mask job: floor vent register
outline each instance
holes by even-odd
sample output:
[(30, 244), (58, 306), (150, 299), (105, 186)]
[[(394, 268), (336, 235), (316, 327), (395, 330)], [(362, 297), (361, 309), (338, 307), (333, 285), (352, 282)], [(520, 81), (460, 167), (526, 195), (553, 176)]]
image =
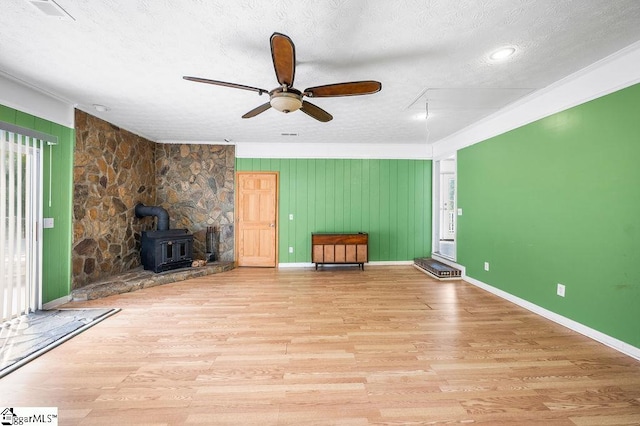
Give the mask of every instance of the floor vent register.
[(430, 275), (436, 278), (441, 280), (446, 279), (461, 279), (461, 271), (455, 268), (440, 262), (434, 259), (430, 258), (416, 258), (414, 261), (414, 266), (418, 269), (425, 272)]

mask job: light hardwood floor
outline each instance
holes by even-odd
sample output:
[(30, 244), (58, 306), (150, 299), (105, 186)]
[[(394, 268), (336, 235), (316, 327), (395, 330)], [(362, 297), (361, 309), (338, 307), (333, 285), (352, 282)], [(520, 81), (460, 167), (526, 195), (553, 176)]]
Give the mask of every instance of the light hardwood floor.
[(352, 267), (311, 270), (237, 269), (229, 272), (67, 306), (122, 308), (122, 311), (0, 380), (0, 406), (58, 406), (61, 425), (183, 424), (276, 425), (456, 424), (511, 425), (609, 425), (640, 424), (640, 362), (461, 281), (437, 282), (410, 266), (398, 267), (367, 267), (364, 272)]

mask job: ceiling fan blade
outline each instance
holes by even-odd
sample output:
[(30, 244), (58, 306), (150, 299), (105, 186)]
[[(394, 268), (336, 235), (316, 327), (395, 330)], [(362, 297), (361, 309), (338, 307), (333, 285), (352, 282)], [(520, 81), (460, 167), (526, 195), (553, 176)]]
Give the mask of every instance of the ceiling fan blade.
[(249, 86), (238, 84), (220, 81), (188, 76), (183, 76), (183, 79), (191, 81), (204, 83), (222, 86), (247, 90), (254, 91), (258, 92), (261, 96), (264, 93), (268, 93), (268, 91), (264, 89)]
[(277, 32), (272, 34), (270, 41), (271, 47), (272, 58), (277, 79), (280, 84), (289, 87), (293, 86), (295, 73), (295, 47), (292, 41), (288, 36)]
[(307, 101), (303, 101), (300, 110), (315, 119), (322, 122), (327, 122), (332, 120), (332, 115), (327, 112), (319, 107)]
[(244, 118), (250, 118), (254, 117), (263, 112), (271, 108), (271, 106), (270, 101), (266, 103), (261, 105), (248, 112), (241, 117)]
[(332, 97), (349, 96), (373, 94), (380, 91), (382, 86), (380, 82), (369, 80), (367, 81), (361, 81), (341, 83), (312, 87), (304, 90), (304, 95), (311, 97)]

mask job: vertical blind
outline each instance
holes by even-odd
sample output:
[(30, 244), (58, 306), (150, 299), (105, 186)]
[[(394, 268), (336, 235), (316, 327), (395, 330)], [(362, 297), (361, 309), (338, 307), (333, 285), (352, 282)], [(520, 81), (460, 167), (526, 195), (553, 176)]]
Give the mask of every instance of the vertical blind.
[(41, 156), (43, 145), (49, 143), (28, 130), (0, 122), (0, 195), (0, 263), (2, 271), (0, 275), (0, 320), (3, 322), (35, 310), (40, 305), (41, 249), (40, 239), (42, 232), (42, 165)]

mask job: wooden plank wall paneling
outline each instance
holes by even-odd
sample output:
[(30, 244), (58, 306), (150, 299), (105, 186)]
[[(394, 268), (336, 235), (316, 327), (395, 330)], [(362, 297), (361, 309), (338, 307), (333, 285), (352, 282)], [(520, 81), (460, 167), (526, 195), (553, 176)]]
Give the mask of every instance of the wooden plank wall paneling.
[[(311, 159), (279, 159), (237, 158), (236, 171), (280, 171), (279, 259), (281, 263), (311, 262), (310, 236), (312, 232), (369, 232), (369, 261), (401, 261), (430, 255), (431, 243), (431, 202), (432, 162), (428, 160)], [(294, 253), (289, 253), (288, 247), (294, 247)], [(294, 220), (289, 219), (290, 214), (294, 214)]]
[[(0, 120), (23, 127), (58, 137), (58, 145), (45, 148), (43, 152), (43, 218), (54, 218), (54, 228), (43, 229), (43, 278), (42, 301), (45, 303), (68, 295), (71, 287), (71, 257), (72, 235), (73, 155), (75, 143), (75, 130), (61, 125), (5, 106), (0, 105)], [(51, 189), (51, 204), (49, 207), (49, 189)], [(53, 168), (50, 174), (49, 165)], [(49, 176), (53, 178), (49, 184)]]

